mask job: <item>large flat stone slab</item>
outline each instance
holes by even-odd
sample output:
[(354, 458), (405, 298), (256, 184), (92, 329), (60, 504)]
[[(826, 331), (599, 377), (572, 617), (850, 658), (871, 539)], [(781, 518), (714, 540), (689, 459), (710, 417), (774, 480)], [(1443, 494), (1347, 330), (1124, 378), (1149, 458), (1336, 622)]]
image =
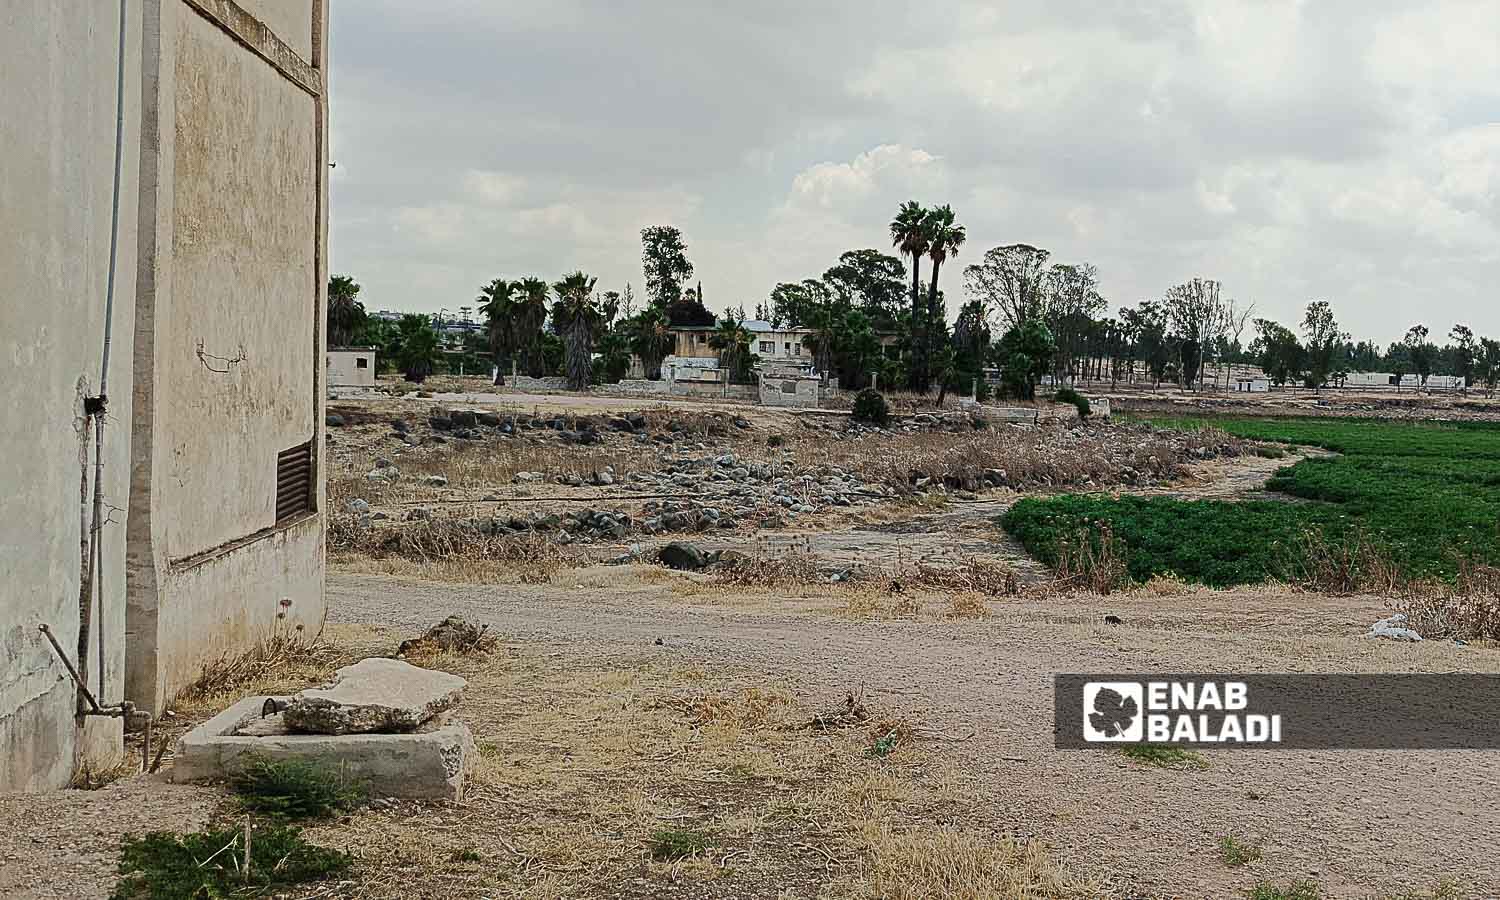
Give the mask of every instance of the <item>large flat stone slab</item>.
[(467, 681), (459, 676), (414, 666), (404, 661), (384, 658), (369, 658), (337, 670), (331, 683), (325, 687), (301, 691), (290, 699), (283, 715), (287, 728), (293, 732), (335, 735), (345, 734), (413, 731), (433, 716), (457, 706)]
[(462, 800), (467, 777), (471, 774), (476, 756), (472, 736), (467, 726), (438, 718), (430, 721), (425, 729), (414, 733), (379, 734), (367, 733), (336, 735), (283, 733), (255, 736), (266, 697), (248, 697), (186, 734), (177, 744), (172, 773), (172, 781), (183, 782), (227, 779), (258, 758), (274, 761), (296, 760), (321, 766), (364, 784), (372, 796)]

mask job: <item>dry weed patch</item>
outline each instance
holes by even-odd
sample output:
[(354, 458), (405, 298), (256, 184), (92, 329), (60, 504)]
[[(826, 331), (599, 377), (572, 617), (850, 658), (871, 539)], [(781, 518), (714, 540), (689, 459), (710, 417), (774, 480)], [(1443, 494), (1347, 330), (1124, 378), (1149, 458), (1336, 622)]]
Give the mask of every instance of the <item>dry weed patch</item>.
[(881, 727), (903, 748), (921, 737), (905, 720), (874, 716), (855, 693), (817, 717), (776, 686), (737, 686), (695, 668), (621, 659), (601, 665), (503, 650), (484, 655), (433, 654), (420, 660), (470, 679), (463, 713), (483, 751), (470, 795), (462, 805), (409, 807), (356, 814), (345, 824), (323, 824), (312, 836), (323, 845), (352, 849), (357, 860), (348, 888), (359, 897), (602, 896), (652, 897), (712, 883), (715, 896), (738, 896), (774, 885), (802, 896), (1070, 897), (1098, 895), (1048, 857), (1041, 845), (1018, 846), (988, 831), (927, 825), (938, 803), (957, 816), (981, 812), (972, 797), (953, 789), (952, 774), (919, 745), (883, 759), (865, 753)]

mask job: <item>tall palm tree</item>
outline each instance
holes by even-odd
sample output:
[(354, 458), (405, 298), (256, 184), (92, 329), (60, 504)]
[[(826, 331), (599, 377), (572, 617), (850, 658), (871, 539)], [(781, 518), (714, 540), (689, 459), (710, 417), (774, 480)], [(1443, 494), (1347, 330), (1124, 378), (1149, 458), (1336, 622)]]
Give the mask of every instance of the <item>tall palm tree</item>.
[(570, 390), (581, 391), (587, 389), (591, 376), (593, 343), (605, 320), (602, 312), (592, 296), (597, 279), (579, 270), (552, 284), (552, 288), (557, 298), (552, 310), (554, 328), (563, 341), (566, 373)]
[(720, 368), (729, 372), (730, 380), (743, 381), (748, 377), (750, 358), (751, 333), (743, 326), (743, 319), (725, 315), (719, 319), (716, 329), (708, 337), (709, 346), (718, 351), (719, 363)]
[[(926, 229), (929, 242), (928, 255), (932, 262), (932, 272), (928, 298), (929, 336), (940, 334), (945, 320), (945, 312), (939, 297), (939, 275), (942, 264), (950, 257), (955, 255), (966, 240), (966, 230), (964, 226), (957, 224), (955, 214), (949, 205), (945, 204), (928, 212), (926, 219)], [(937, 338), (931, 337), (929, 343)]]
[(356, 299), (362, 287), (349, 275), (335, 275), (330, 277), (328, 287), (327, 316), (328, 342), (330, 346), (348, 346), (366, 319), (363, 305)]
[(645, 377), (650, 380), (660, 380), (663, 360), (674, 348), (674, 339), (669, 330), (668, 318), (662, 309), (654, 306), (648, 306), (635, 317), (630, 328), (630, 348), (642, 360)]
[(916, 201), (908, 201), (902, 205), (890, 225), (892, 244), (902, 255), (911, 258), (912, 270), (911, 308), (912, 354), (911, 366), (908, 375), (908, 384), (914, 390), (925, 392), (929, 383), (926, 323), (928, 317), (922, 314), (922, 303), (920, 295), (920, 261), (930, 248), (927, 211)]
[(440, 342), (428, 316), (416, 314), (407, 314), (402, 316), (397, 325), (397, 365), (405, 372), (405, 380), (420, 383), (434, 371)]
[(545, 372), (545, 359), (542, 348), (542, 329), (547, 319), (549, 287), (543, 279), (533, 276), (523, 279), (518, 286), (519, 294), (514, 301), (515, 309), (513, 316), (514, 342), (513, 346), (521, 359), (521, 366), (530, 377), (541, 377)]
[(497, 278), (481, 288), (479, 295), (476, 299), (479, 311), (485, 317), (488, 342), (495, 367), (494, 384), (502, 383), (504, 364), (515, 352), (514, 331), (515, 297), (519, 284)]

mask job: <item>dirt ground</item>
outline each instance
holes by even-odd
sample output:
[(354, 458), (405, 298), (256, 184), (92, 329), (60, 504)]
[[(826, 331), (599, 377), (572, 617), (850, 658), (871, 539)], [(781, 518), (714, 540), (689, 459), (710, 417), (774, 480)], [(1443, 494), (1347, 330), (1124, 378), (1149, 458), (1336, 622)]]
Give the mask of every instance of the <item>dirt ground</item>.
[[(464, 710), (483, 755), (471, 795), (463, 805), (389, 804), (311, 828), (314, 842), (353, 850), (358, 864), (346, 880), (308, 885), (293, 897), (1236, 897), (1262, 885), (1314, 880), (1325, 897), (1499, 897), (1500, 765), (1494, 752), (1205, 751), (1202, 766), (1151, 767), (1106, 750), (1053, 749), (1052, 675), (1073, 672), (1500, 672), (1500, 649), (1433, 640), (1409, 645), (1364, 637), (1371, 623), (1391, 613), (1389, 597), (1325, 597), (1276, 586), (1216, 591), (1162, 581), (1109, 597), (1040, 587), (1048, 573), (1005, 537), (995, 519), (1032, 485), (828, 510), (775, 529), (712, 530), (694, 538), (704, 547), (773, 556), (802, 550), (833, 566), (982, 559), (1014, 570), (1024, 588), (1015, 596), (985, 584), (947, 591), (916, 585), (900, 593), (810, 578), (761, 586), (639, 562), (606, 566), (597, 561), (636, 541), (659, 544), (671, 536), (600, 543), (522, 584), (519, 580), (341, 554), (328, 574), (329, 643), (315, 660), (179, 707), (178, 732), (243, 693), (284, 688), (350, 658), (384, 653), (449, 614), (487, 625), (499, 646), (486, 656), (419, 659), (471, 679)], [(192, 829), (231, 813), (222, 788), (168, 785), (164, 774), (125, 778), (101, 790), (0, 798), (0, 820), (27, 826), (0, 830), (0, 897), (106, 897), (121, 835), (157, 828)], [(1095, 488), (1194, 497), (1257, 497), (1268, 474), (1292, 461), (1246, 454), (1194, 460), (1170, 480)], [(344, 433), (333, 459), (359, 479), (382, 446)], [(675, 830), (703, 838), (704, 846), (680, 860), (657, 857), (660, 835)], [(849, 696), (869, 713), (828, 730), (808, 729), (813, 714), (839, 707)], [(759, 429), (799, 429), (792, 414), (734, 406)], [(489, 397), (480, 403), (570, 409), (557, 395)], [(1220, 853), (1224, 837), (1260, 847), (1260, 858), (1232, 867)], [(379, 417), (417, 405), (408, 398), (359, 401)], [(641, 407), (589, 397), (571, 411), (608, 413)]]

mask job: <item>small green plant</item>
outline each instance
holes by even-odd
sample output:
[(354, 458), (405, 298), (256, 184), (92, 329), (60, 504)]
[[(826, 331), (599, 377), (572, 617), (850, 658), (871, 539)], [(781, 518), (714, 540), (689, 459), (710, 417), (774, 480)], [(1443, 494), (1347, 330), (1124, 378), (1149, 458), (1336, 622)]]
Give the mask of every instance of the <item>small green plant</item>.
[(782, 447), (785, 443), (785, 438), (779, 434), (771, 434), (766, 438), (766, 443), (769, 448), (777, 448)]
[(1207, 768), (1207, 762), (1199, 753), (1173, 746), (1156, 744), (1129, 744), (1121, 747), (1119, 752), (1127, 758), (1145, 764), (1163, 768)]
[(870, 387), (860, 391), (854, 399), (851, 417), (853, 421), (881, 426), (887, 425), (889, 419), (889, 407), (883, 395)]
[(1221, 860), (1230, 867), (1236, 867), (1259, 860), (1262, 856), (1262, 850), (1259, 844), (1251, 842), (1242, 841), (1230, 835), (1222, 835), (1219, 844)]
[(456, 851), (451, 855), (450, 859), (455, 862), (483, 862), (483, 856), (471, 847), (466, 847)]
[(893, 729), (887, 733), (880, 735), (866, 751), (866, 755), (875, 758), (884, 758), (894, 752), (898, 745), (899, 741), (897, 730)]
[(120, 878), (111, 896), (113, 900), (194, 900), (201, 897), (225, 897), (241, 892), (263, 893), (268, 888), (323, 879), (346, 871), (353, 861), (348, 853), (310, 845), (303, 839), (299, 829), (283, 824), (258, 827), (252, 834), (250, 856), (247, 867), (243, 829), (237, 827), (178, 835), (170, 832), (154, 832), (137, 839), (127, 837), (121, 844)]
[(352, 809), (364, 802), (367, 794), (364, 785), (349, 780), (339, 773), (322, 766), (296, 760), (276, 761), (258, 758), (246, 765), (232, 780), (232, 786), (238, 794), (243, 809), (264, 815), (296, 819), (329, 817)]
[(652, 858), (659, 861), (670, 861), (695, 856), (706, 850), (708, 843), (707, 835), (694, 830), (669, 827), (658, 830), (652, 837), (649, 844)]
[(1249, 891), (1249, 900), (1319, 900), (1323, 896), (1320, 886), (1313, 880), (1297, 880), (1281, 886), (1268, 882), (1261, 882)]
[(1059, 389), (1053, 396), (1053, 402), (1060, 404), (1069, 404), (1074, 406), (1078, 411), (1080, 418), (1087, 418), (1091, 413), (1091, 408), (1089, 400), (1074, 389), (1066, 386)]

